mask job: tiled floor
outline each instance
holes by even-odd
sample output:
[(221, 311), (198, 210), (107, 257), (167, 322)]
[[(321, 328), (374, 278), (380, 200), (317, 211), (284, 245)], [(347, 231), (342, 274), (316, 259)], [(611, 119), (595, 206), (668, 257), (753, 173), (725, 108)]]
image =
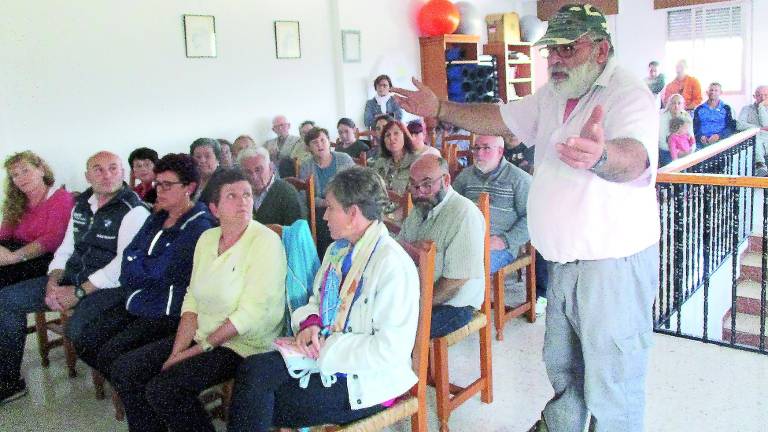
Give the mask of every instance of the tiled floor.
[[(768, 357), (656, 334), (651, 360), (648, 389), (647, 431), (695, 432), (722, 431), (768, 432)], [(535, 421), (542, 406), (552, 394), (540, 355), (544, 331), (544, 320), (540, 319), (533, 325), (517, 319), (507, 325), (505, 342), (493, 342), (494, 403), (486, 406), (475, 397), (453, 413), (450, 423), (452, 431), (479, 431), (508, 432), (525, 431)], [(0, 408), (0, 431), (126, 431), (126, 425), (114, 420), (110, 401), (95, 401), (90, 377), (82, 363), (78, 364), (79, 377), (73, 379), (67, 378), (61, 350), (56, 350), (49, 369), (42, 369), (34, 341), (30, 336), (24, 363), (24, 371), (30, 390), (27, 397)], [(473, 338), (451, 348), (452, 373), (460, 384), (473, 377), (477, 369), (477, 339)], [(409, 423), (405, 422), (392, 427), (391, 431), (410, 431)], [(433, 417), (430, 422), (430, 431), (436, 424)]]

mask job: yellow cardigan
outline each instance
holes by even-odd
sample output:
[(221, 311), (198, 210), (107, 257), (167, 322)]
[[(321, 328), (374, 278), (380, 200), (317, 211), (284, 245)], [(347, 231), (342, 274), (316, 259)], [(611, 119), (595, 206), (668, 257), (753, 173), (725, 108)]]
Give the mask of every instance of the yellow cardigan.
[(286, 254), (280, 238), (269, 228), (252, 220), (241, 238), (229, 249), (219, 257), (218, 246), (222, 228), (212, 228), (203, 233), (196, 244), (191, 281), (181, 309), (182, 314), (186, 312), (196, 313), (198, 326), (194, 340), (199, 343), (210, 335), (228, 318), (239, 333), (223, 345), (244, 357), (271, 350), (272, 341), (283, 334), (284, 326), (285, 300)]

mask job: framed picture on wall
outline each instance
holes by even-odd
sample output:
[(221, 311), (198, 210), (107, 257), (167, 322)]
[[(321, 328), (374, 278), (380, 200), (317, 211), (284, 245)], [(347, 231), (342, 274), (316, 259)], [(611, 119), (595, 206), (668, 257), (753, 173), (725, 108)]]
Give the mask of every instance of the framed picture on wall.
[(276, 57), (279, 59), (301, 58), (301, 50), (300, 29), (298, 21), (274, 21), (276, 52)]
[(343, 63), (357, 63), (361, 62), (361, 38), (360, 31), (354, 30), (342, 30), (342, 41)]
[(205, 57), (216, 57), (216, 47), (215, 20), (214, 16), (208, 15), (183, 15), (186, 55), (188, 58)]

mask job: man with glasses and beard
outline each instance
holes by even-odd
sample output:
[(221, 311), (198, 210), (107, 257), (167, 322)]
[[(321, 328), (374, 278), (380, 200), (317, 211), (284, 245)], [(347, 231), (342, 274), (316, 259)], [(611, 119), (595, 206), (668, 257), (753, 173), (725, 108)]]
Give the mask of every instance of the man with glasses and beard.
[(570, 4), (562, 7), (550, 20), (546, 34), (537, 42), (548, 62), (550, 81), (535, 94), (505, 105), (441, 102), (428, 87), (414, 79), (417, 91), (395, 89), (401, 106), (413, 114), (445, 120), (479, 134), (499, 136), (512, 133), (528, 144), (536, 143), (535, 169), (528, 201), (528, 226), (533, 244), (550, 263), (544, 359), (555, 394), (532, 431), (581, 431), (591, 414), (591, 430), (633, 432), (644, 431), (644, 392), (648, 353), (652, 342), (652, 306), (658, 283), (658, 242), (660, 230), (654, 183), (657, 163), (658, 115), (652, 94), (641, 80), (617, 64), (605, 16), (593, 5)]
[(431, 334), (432, 338), (444, 336), (464, 326), (471, 320), (473, 311), (479, 309), (484, 299), (484, 242), (485, 225), (484, 218), (475, 204), (452, 189), (446, 160), (432, 155), (424, 155), (411, 165), (409, 185), (415, 207), (403, 223), (398, 239), (412, 243), (430, 240), (435, 242), (436, 249)]

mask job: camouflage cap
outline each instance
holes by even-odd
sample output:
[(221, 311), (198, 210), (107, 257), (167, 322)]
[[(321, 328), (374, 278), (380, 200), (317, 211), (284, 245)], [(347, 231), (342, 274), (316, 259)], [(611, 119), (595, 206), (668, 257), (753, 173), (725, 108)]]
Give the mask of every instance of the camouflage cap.
[(569, 44), (574, 42), (586, 34), (591, 32), (595, 34), (603, 36), (610, 41), (610, 36), (608, 26), (604, 14), (596, 7), (590, 4), (567, 4), (559, 9), (557, 13), (549, 20), (549, 24), (545, 35), (533, 45), (556, 45)]

